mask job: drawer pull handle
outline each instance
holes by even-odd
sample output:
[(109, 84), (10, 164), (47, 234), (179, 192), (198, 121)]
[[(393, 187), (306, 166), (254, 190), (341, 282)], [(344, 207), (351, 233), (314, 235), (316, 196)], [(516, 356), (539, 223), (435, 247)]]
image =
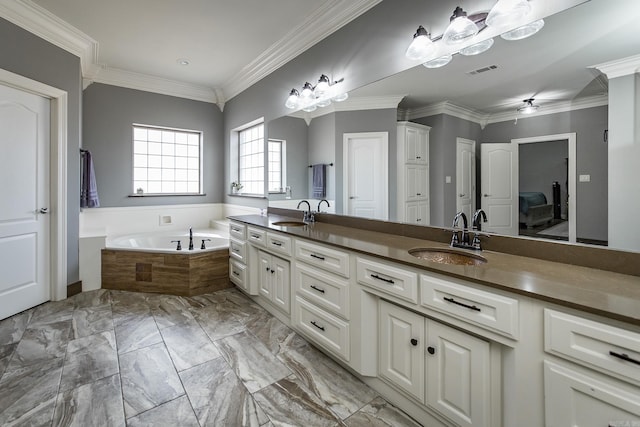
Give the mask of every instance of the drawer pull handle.
[(282, 243), (276, 241), (272, 241), (272, 245), (274, 245), (280, 247), (282, 246)]
[(323, 261), (325, 260), (325, 257), (317, 255), (316, 255), (312, 253), (311, 255), (310, 253), (310, 256), (316, 259)]
[(476, 311), (480, 312), (482, 310), (474, 305), (470, 305), (457, 301), (453, 298), (445, 297), (443, 297), (444, 300), (451, 303)]
[(314, 285), (310, 285), (310, 289), (311, 288), (323, 294), (325, 293), (325, 290), (317, 287)]
[(418, 342), (418, 340), (414, 338), (413, 337), (410, 341), (413, 346), (417, 346)]
[(237, 276), (241, 276), (239, 275), (241, 274), (235, 271), (233, 271), (233, 274)]
[(623, 360), (629, 362), (639, 365), (640, 365), (640, 361), (634, 359), (624, 353), (617, 353), (613, 351), (609, 351), (610, 355)]
[(231, 250), (235, 253), (239, 253), (240, 251), (239, 249), (235, 248), (234, 248)]
[(260, 239), (260, 236), (255, 234), (252, 234), (251, 237), (255, 239)]
[(314, 321), (310, 321), (310, 323), (318, 329), (322, 330), (320, 331), (325, 331), (325, 328), (324, 327), (319, 325)]
[(393, 284), (395, 283), (393, 280), (384, 278), (379, 276), (376, 274), (371, 274), (371, 277), (375, 279), (383, 281), (387, 283)]

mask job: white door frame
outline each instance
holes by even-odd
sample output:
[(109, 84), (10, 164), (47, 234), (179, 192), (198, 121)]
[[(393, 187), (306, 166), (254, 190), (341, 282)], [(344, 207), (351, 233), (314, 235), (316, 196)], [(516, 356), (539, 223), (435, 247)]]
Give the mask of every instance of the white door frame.
[(0, 84), (31, 93), (50, 99), (51, 103), (50, 167), (51, 235), (49, 252), (51, 259), (50, 267), (51, 299), (56, 300), (66, 299), (67, 283), (67, 133), (68, 113), (67, 109), (68, 97), (67, 92), (8, 71), (0, 69)]
[(373, 138), (382, 137), (383, 142), (382, 153), (383, 159), (388, 160), (382, 162), (383, 171), (379, 171), (384, 175), (382, 194), (383, 204), (385, 212), (385, 216), (384, 220), (388, 220), (389, 216), (389, 198), (388, 194), (389, 188), (388, 159), (389, 141), (388, 132), (362, 132), (358, 133), (343, 133), (343, 182), (342, 186), (343, 190), (343, 211), (346, 216), (347, 212), (347, 209), (349, 201), (348, 191), (349, 185), (349, 153), (348, 155), (349, 149), (348, 141), (353, 138)]
[[(546, 135), (524, 138), (512, 139), (510, 143), (515, 144), (518, 163), (519, 161), (519, 144), (535, 143), (542, 142), (549, 142), (561, 140), (568, 140), (568, 145), (568, 209), (569, 231), (568, 242), (575, 243), (577, 238), (576, 223), (577, 214), (576, 211), (576, 150), (577, 143), (576, 132), (571, 133)], [(518, 179), (517, 173), (515, 178)]]
[(472, 214), (475, 212), (476, 208), (477, 191), (476, 172), (477, 168), (476, 161), (476, 141), (461, 137), (457, 137), (456, 140), (456, 211), (460, 211), (459, 202), (460, 194), (458, 190), (458, 181), (459, 173), (458, 168), (460, 164), (460, 160), (458, 157), (458, 148), (460, 143), (464, 143), (472, 145), (473, 161), (471, 167), (471, 178), (473, 190), (471, 197)]

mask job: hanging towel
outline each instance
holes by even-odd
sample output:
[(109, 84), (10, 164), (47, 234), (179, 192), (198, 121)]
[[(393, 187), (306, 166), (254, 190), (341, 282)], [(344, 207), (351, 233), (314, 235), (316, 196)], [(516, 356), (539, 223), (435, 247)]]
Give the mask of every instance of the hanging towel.
[(92, 208), (99, 207), (99, 200), (92, 157), (90, 152), (82, 149), (81, 154), (81, 193), (80, 208)]
[(312, 166), (312, 198), (322, 199), (326, 197), (326, 164), (317, 164)]

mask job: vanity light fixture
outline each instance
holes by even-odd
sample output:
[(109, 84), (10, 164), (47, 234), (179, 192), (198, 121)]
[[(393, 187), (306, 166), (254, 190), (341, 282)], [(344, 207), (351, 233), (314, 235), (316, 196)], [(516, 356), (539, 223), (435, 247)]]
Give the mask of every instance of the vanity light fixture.
[(452, 55), (445, 55), (440, 57), (439, 57), (429, 61), (423, 63), (423, 66), (427, 68), (439, 68), (444, 66), (448, 64), (452, 59)]
[(471, 56), (480, 54), (487, 51), (493, 46), (494, 42), (493, 38), (491, 38), (480, 42), (463, 48), (458, 52), (462, 55), (467, 56)]
[(531, 12), (531, 6), (528, 0), (498, 0), (498, 1), (489, 12), (485, 21), (486, 25), (498, 29), (506, 29), (523, 22), (523, 19)]
[(531, 36), (535, 34), (539, 31), (544, 27), (544, 20), (540, 19), (507, 32), (501, 34), (502, 39), (510, 41), (521, 40)]
[(534, 100), (534, 98), (531, 98), (523, 100), (523, 105), (517, 109), (517, 112), (523, 114), (531, 114), (535, 112), (539, 109), (539, 105), (533, 104)]
[(413, 40), (407, 49), (405, 55), (408, 59), (415, 60), (424, 61), (434, 53), (437, 48), (431, 39), (429, 34), (424, 27), (420, 25), (413, 37)]
[(285, 103), (285, 107), (289, 109), (301, 109), (306, 112), (310, 112), (314, 111), (319, 107), (325, 107), (329, 105), (333, 102), (341, 102), (348, 99), (348, 93), (341, 91), (341, 84), (345, 79), (341, 79), (332, 83), (327, 75), (322, 74), (319, 79), (315, 87), (308, 82), (304, 84), (300, 93), (295, 88), (291, 89), (290, 93)]
[(449, 45), (455, 45), (463, 43), (476, 35), (479, 31), (478, 26), (471, 20), (467, 16), (467, 14), (461, 7), (457, 6), (450, 18), (450, 23), (443, 36), (444, 42)]

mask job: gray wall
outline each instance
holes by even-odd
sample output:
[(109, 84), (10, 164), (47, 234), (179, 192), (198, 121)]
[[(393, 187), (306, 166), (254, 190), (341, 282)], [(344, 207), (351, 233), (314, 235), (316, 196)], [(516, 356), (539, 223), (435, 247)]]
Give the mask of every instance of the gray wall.
[[(230, 187), (224, 185), (224, 140), (222, 130), (222, 114), (216, 105), (207, 103), (103, 84), (94, 83), (85, 89), (83, 100), (84, 104), (83, 119), (83, 148), (91, 151), (94, 162), (97, 184), (101, 207), (126, 206), (215, 203), (223, 201), (223, 190)], [(132, 192), (132, 123), (203, 131), (203, 187), (205, 196), (128, 197)]]
[[(292, 191), (291, 195), (293, 199), (309, 198), (308, 181), (309, 171), (308, 173), (309, 152), (310, 148), (308, 142), (308, 128), (306, 123), (303, 119), (290, 117), (282, 117), (268, 123), (267, 129), (268, 138), (278, 139), (286, 141), (286, 185), (290, 186)], [(280, 200), (285, 198), (285, 194), (269, 194), (269, 200)]]
[(560, 183), (560, 194), (561, 212), (564, 218), (566, 218), (567, 210), (567, 176), (568, 140), (521, 144), (519, 148), (519, 191), (524, 192), (543, 192), (545, 195), (549, 204), (553, 204), (553, 181)]
[(607, 240), (608, 211), (607, 207), (608, 193), (608, 146), (603, 141), (603, 132), (608, 126), (608, 106), (602, 106), (561, 113), (518, 119), (517, 124), (512, 121), (488, 124), (482, 133), (482, 143), (501, 142), (508, 142), (512, 139), (575, 132), (577, 140), (577, 157), (576, 161), (577, 175), (586, 174), (590, 175), (590, 182), (577, 182), (576, 195), (576, 218), (577, 237), (586, 239)]
[[(417, 123), (423, 124), (431, 127), (429, 142), (430, 188), (430, 205), (431, 225), (444, 226), (450, 225), (456, 213), (456, 203), (457, 199), (456, 190), (456, 154), (457, 147), (456, 138), (460, 137), (476, 141), (476, 150), (479, 151), (481, 135), (482, 130), (479, 124), (445, 114), (438, 115), (412, 120)], [(451, 176), (451, 183), (446, 183), (446, 176)], [(481, 182), (478, 175), (475, 182)], [(480, 159), (478, 151), (475, 158)]]
[(80, 186), (80, 161), (79, 154), (82, 104), (81, 95), (82, 78), (79, 58), (47, 42), (1, 18), (0, 20), (0, 68), (10, 71), (68, 92), (68, 148), (67, 195), (68, 199), (67, 212), (68, 216), (67, 225), (67, 284), (73, 283), (79, 280), (78, 247), (79, 240)]

